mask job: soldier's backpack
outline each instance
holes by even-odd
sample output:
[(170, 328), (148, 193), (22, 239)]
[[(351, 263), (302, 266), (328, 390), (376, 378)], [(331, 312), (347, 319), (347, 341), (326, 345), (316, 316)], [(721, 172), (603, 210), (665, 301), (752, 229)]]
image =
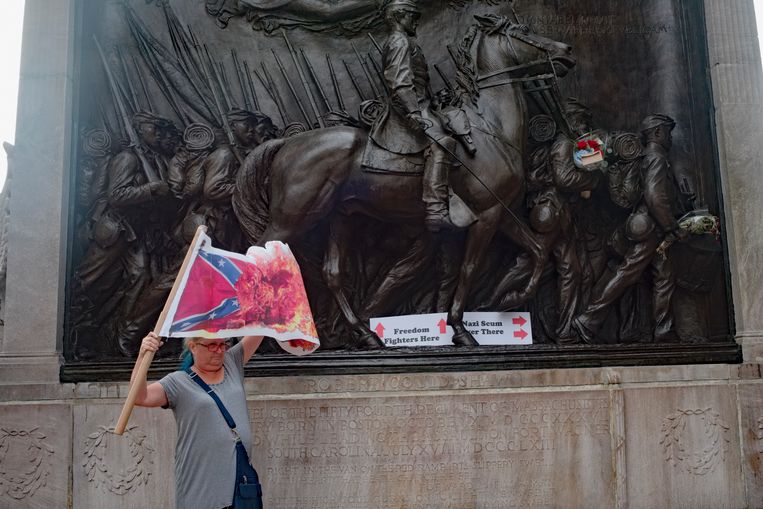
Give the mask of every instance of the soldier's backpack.
[(637, 205), (641, 198), (643, 193), (643, 187), (641, 175), (641, 159), (639, 158), (629, 161), (621, 161), (608, 167), (608, 186), (610, 198), (616, 205), (625, 209), (632, 209)]
[(641, 156), (643, 148), (637, 135), (633, 133), (611, 133), (611, 152), (616, 161), (608, 167), (608, 183), (610, 198), (617, 205), (626, 209), (632, 209), (641, 199), (643, 192), (643, 184), (641, 174)]

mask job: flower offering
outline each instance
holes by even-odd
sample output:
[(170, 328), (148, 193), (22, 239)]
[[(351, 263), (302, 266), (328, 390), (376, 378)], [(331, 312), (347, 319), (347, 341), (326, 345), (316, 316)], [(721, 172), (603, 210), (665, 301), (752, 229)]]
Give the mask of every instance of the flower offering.
[(573, 157), (576, 167), (583, 169), (587, 169), (592, 166), (604, 162), (604, 154), (606, 148), (603, 141), (596, 134), (588, 133), (577, 140), (575, 148), (573, 152)]

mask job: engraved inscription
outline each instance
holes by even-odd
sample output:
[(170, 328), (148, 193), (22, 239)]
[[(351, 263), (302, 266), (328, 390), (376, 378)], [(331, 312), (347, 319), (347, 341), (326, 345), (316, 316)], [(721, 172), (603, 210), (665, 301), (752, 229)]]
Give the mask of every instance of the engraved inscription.
[[(146, 435), (138, 425), (128, 427), (125, 431), (124, 436), (118, 443), (128, 443), (129, 456), (119, 454), (118, 446), (110, 446), (114, 428), (101, 426), (84, 441), (85, 449), (83, 453), (87, 459), (83, 464), (88, 481), (92, 482), (104, 492), (108, 491), (118, 495), (123, 495), (140, 487), (147, 484), (152, 473), (149, 469), (153, 464), (152, 454), (154, 449), (148, 445)], [(126, 467), (114, 467), (114, 465), (123, 465)], [(111, 462), (105, 459), (111, 457)]]
[(441, 390), (462, 389), (495, 388), (515, 386), (521, 384), (522, 376), (516, 373), (471, 373), (460, 375), (447, 374), (417, 375), (384, 375), (369, 377), (355, 377), (309, 378), (304, 381), (304, 392), (328, 393), (337, 392), (355, 392), (359, 391), (368, 392), (408, 390)]
[[(359, 400), (321, 399), (301, 403), (280, 401), (252, 402), (250, 413), (255, 439), (255, 462), (271, 492), (278, 493), (278, 502), (286, 507), (338, 507), (347, 508), (392, 507), (493, 507), (497, 508), (540, 507), (552, 505), (558, 492), (551, 473), (558, 461), (569, 462), (572, 477), (575, 469), (584, 467), (586, 454), (603, 454), (605, 468), (598, 474), (597, 483), (610, 483), (609, 452), (610, 448), (609, 397), (556, 396), (536, 399), (527, 395), (503, 394), (475, 396), (371, 398)], [(300, 486), (299, 490), (285, 489), (294, 483)]]
[(686, 472), (696, 475), (702, 475), (713, 472), (720, 463), (724, 462), (729, 446), (728, 434), (730, 427), (721, 419), (719, 414), (710, 408), (705, 409), (687, 410), (679, 409), (674, 413), (665, 418), (662, 424), (662, 438), (659, 443), (663, 445), (665, 459), (676, 467), (682, 467)]
[(17, 500), (33, 496), (37, 490), (46, 485), (47, 478), (50, 473), (50, 457), (54, 452), (53, 448), (44, 442), (47, 436), (39, 431), (37, 426), (28, 430), (0, 428), (0, 493)]
[(675, 27), (668, 23), (649, 23), (636, 21), (624, 23), (621, 17), (615, 14), (591, 15), (578, 15), (570, 14), (564, 15), (551, 14), (536, 16), (524, 16), (521, 21), (529, 26), (532, 31), (542, 35), (551, 36), (561, 36), (572, 37), (577, 36), (598, 37), (618, 35), (646, 37), (661, 34), (675, 32)]

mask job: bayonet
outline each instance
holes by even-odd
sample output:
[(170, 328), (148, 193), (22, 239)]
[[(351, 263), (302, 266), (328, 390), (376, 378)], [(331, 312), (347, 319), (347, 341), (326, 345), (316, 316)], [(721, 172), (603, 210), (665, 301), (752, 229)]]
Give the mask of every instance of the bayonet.
[[(220, 98), (218, 92), (214, 89), (216, 88), (213, 80), (214, 64), (211, 60), (205, 44), (203, 48), (207, 59), (203, 64), (204, 75), (207, 81), (207, 85), (213, 97), (215, 105), (219, 115), (220, 125), (226, 133), (226, 137), (228, 134), (229, 128), (226, 129), (225, 112)], [(228, 136), (229, 140), (233, 137), (231, 132), (231, 136)]]
[(367, 55), (370, 62), (373, 68), (379, 79), (382, 84), (385, 91), (385, 95), (389, 95), (389, 91), (382, 72), (374, 60), (369, 53)]
[(267, 93), (275, 104), (284, 125), (290, 122), (288, 115), (284, 110), (285, 110), (284, 106), (280, 103), (280, 98), (274, 90), (270, 81), (270, 76), (266, 74), (266, 67), (262, 63), (262, 68), (267, 77), (263, 77), (256, 69), (252, 71), (258, 79)]
[(143, 41), (139, 40), (138, 43), (144, 46), (144, 52), (143, 50), (144, 59), (151, 72), (154, 77), (156, 83), (180, 121), (184, 126), (190, 123), (190, 119), (188, 116), (177, 103), (171, 91), (171, 85), (167, 83), (158, 63), (150, 61), (153, 55), (150, 49), (145, 47)]
[(162, 53), (154, 47), (154, 40), (139, 20), (128, 4), (123, 2), (122, 4), (128, 17), (128, 23), (133, 36), (143, 57), (143, 59), (155, 80), (160, 90), (166, 98), (168, 103), (174, 111), (178, 120), (183, 127), (192, 121), (181, 105), (177, 103), (173, 91), (177, 91), (165, 71), (158, 55)]
[(372, 42), (374, 46), (382, 57), (383, 57), (383, 52), (382, 48), (378, 43), (371, 33), (367, 33), (368, 36)]
[(247, 82), (251, 96), (253, 105), (256, 111), (260, 111), (259, 101), (256, 92), (252, 78), (250, 69), (246, 60), (242, 61)]
[(292, 84), (280, 59), (274, 50), (270, 49), (275, 59), (281, 73), (283, 77), (286, 82), (288, 87), (298, 106), (301, 113), (307, 124), (306, 126), (309, 130), (313, 128), (310, 124), (310, 120), (304, 107), (293, 85)]
[(106, 73), (119, 115), (122, 117), (122, 121), (128, 138), (139, 160), (146, 177), (149, 182), (159, 181), (160, 179), (154, 168), (150, 165), (143, 152), (137, 132), (136, 132), (117, 87), (117, 83), (100, 44), (94, 34), (93, 38)]
[(127, 89), (130, 93), (128, 97), (131, 98), (131, 106), (133, 111), (136, 112), (140, 110), (141, 108), (139, 101), (128, 70), (126, 60), (120, 48), (116, 47), (116, 51), (118, 59), (121, 65), (124, 77), (124, 80), (127, 84)]
[(217, 67), (215, 70), (217, 79), (220, 84), (220, 89), (221, 89), (227, 110), (226, 111), (230, 110), (234, 107), (234, 103), (232, 99), (233, 95), (230, 86), (229, 82), (227, 78), (227, 73), (223, 62), (219, 62)]
[(328, 100), (327, 96), (321, 85), (320, 81), (317, 76), (316, 72), (307, 56), (304, 51), (300, 48), (300, 52), (306, 64), (309, 73), (320, 95), (327, 112), (332, 110)]
[(338, 105), (339, 111), (346, 111), (344, 102), (338, 82), (336, 74), (334, 70), (332, 61), (330, 56), (327, 52), (326, 56), (327, 64), (329, 71), (331, 79)]
[(200, 45), (191, 26), (192, 25), (187, 25), (187, 27), (188, 33), (192, 43), (196, 48), (200, 47)]
[[(182, 71), (204, 103), (206, 108), (210, 109), (205, 97), (199, 91), (194, 82), (194, 77), (203, 79), (199, 74), (193, 54), (189, 45), (189, 39), (192, 43), (193, 38), (186, 34), (180, 22), (174, 12), (169, 2), (161, 2), (165, 18), (166, 23), (173, 47), (178, 58), (177, 60)], [(189, 26), (189, 35), (191, 31)]]
[(202, 81), (206, 81), (206, 71), (204, 63), (204, 57), (202, 53), (201, 46), (190, 25), (188, 25), (187, 29), (190, 42), (195, 51), (195, 54), (191, 54), (194, 65), (194, 69), (202, 80)]
[(137, 74), (140, 85), (149, 111), (153, 111), (153, 107), (147, 89), (145, 78), (142, 70), (136, 57), (133, 54), (133, 63), (136, 69)]
[(342, 60), (349, 77), (362, 102), (366, 100), (362, 91), (357, 81), (350, 68), (348, 63), (344, 60)]
[(231, 49), (231, 54), (234, 66), (238, 80), (242, 96), (244, 101), (244, 105), (246, 110), (251, 111), (251, 104), (246, 90), (245, 81), (241, 67), (238, 60), (237, 55), (234, 49)]
[[(209, 87), (212, 92), (218, 110), (222, 121), (222, 127), (225, 133), (232, 151), (240, 164), (243, 163), (243, 159), (237, 148), (236, 139), (231, 129), (228, 119), (227, 110), (224, 112), (222, 103), (215, 90), (214, 84), (212, 81), (212, 76), (213, 74), (220, 87), (222, 87), (217, 69), (210, 57), (208, 49), (206, 45), (204, 45), (204, 50), (206, 55), (209, 60), (208, 64), (211, 70), (206, 72)], [(220, 92), (224, 95), (224, 91), (220, 88)]]
[(282, 34), (299, 76), (308, 97), (312, 111), (316, 118), (318, 123), (321, 128), (325, 127), (325, 123), (319, 112), (314, 96), (298, 58), (298, 55), (292, 46), (284, 29), (281, 29)]
[[(197, 40), (190, 26), (188, 26), (188, 42), (183, 37), (183, 42), (187, 49), (187, 54), (190, 65), (188, 72), (195, 74), (195, 79), (189, 76), (189, 80), (197, 93), (204, 103), (205, 107), (212, 113), (215, 106), (209, 103), (209, 98), (206, 92), (211, 93), (211, 91), (203, 90), (207, 87), (206, 80), (206, 71), (203, 56)], [(186, 46), (189, 42), (191, 47)]]
[(368, 81), (373, 93), (375, 98), (377, 99), (381, 97), (381, 94), (373, 80), (364, 58), (360, 54), (357, 49), (353, 42), (351, 46), (357, 58), (363, 72)]

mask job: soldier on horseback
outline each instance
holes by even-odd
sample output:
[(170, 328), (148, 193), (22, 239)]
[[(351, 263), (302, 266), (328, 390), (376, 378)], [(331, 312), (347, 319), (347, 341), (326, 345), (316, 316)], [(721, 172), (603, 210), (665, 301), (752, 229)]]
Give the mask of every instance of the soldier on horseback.
[[(448, 170), (455, 164), (449, 152), (455, 151), (456, 142), (438, 113), (432, 110), (433, 97), (430, 90), (428, 66), (423, 53), (415, 38), (421, 12), (414, 0), (390, 0), (385, 4), (384, 13), (391, 32), (383, 48), (383, 69), (384, 79), (390, 96), (389, 103), (372, 127), (370, 137), (377, 145), (397, 154), (417, 154), (425, 151), (426, 162), (424, 168), (422, 197), (426, 208), (425, 224), (430, 231), (455, 228), (449, 217), (448, 206), (449, 191), (448, 182)], [(468, 151), (473, 154), (475, 149), (469, 137), (467, 128), (466, 134), (460, 135)]]

